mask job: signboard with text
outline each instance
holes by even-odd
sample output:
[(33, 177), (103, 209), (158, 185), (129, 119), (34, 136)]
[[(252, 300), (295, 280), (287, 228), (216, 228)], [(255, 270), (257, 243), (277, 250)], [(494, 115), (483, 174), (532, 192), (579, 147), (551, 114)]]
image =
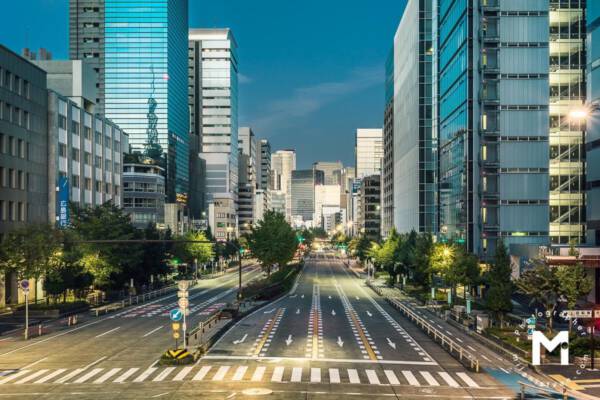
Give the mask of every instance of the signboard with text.
[(59, 179), (57, 188), (58, 214), (57, 218), (59, 228), (66, 228), (69, 224), (69, 210), (68, 206), (69, 200), (69, 186), (67, 177), (61, 176)]

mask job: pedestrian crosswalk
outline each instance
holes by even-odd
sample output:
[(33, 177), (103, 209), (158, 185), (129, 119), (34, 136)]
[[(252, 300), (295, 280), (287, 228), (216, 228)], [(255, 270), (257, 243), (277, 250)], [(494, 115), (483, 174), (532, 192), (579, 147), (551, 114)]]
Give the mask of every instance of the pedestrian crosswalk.
[(107, 368), (98, 367), (92, 368), (63, 369), (17, 370), (9, 371), (0, 377), (0, 385), (9, 384), (19, 385), (34, 384), (77, 384), (88, 385), (157, 382), (181, 382), (185, 381), (198, 382), (262, 382), (285, 383), (395, 385), (425, 386), (434, 387), (440, 386), (474, 388), (489, 385), (489, 381), (480, 374), (472, 374), (465, 372), (452, 372), (433, 370), (408, 370), (388, 369), (372, 366), (363, 369), (347, 368), (323, 368), (285, 365), (267, 366), (232, 365), (200, 365), (172, 367), (125, 368), (121, 367)]

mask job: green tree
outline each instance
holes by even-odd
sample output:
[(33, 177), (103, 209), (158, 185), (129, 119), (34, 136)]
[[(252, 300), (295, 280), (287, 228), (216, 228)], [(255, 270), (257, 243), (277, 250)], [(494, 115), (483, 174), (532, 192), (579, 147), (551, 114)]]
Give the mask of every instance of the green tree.
[[(50, 224), (28, 224), (9, 232), (2, 244), (0, 252), (0, 270), (5, 273), (11, 272), (15, 274), (18, 280), (29, 278), (33, 278), (37, 281), (49, 274), (51, 270), (57, 266), (61, 250), (61, 232), (55, 229)], [(37, 301), (37, 290), (34, 290), (34, 300)]]
[(513, 285), (511, 279), (512, 269), (510, 263), (510, 258), (504, 244), (501, 240), (497, 245), (493, 263), (485, 276), (485, 280), (489, 288), (486, 292), (485, 297), (485, 307), (495, 315), (495, 319), (499, 318), (501, 327), (503, 327), (505, 314), (512, 311), (511, 297), (513, 290)]
[(354, 255), (363, 263), (364, 263), (368, 256), (368, 253), (371, 249), (371, 241), (364, 235), (359, 235), (361, 236), (354, 237), (351, 241), (349, 245), (349, 249), (352, 253)]
[(208, 240), (203, 232), (190, 232), (184, 236), (185, 240), (204, 241), (202, 242), (189, 242), (185, 244), (185, 250), (188, 256), (187, 261), (189, 263), (193, 262), (195, 258), (198, 263), (202, 264), (207, 262), (213, 259), (214, 255), (214, 247), (213, 243), (205, 243), (209, 241)]
[(424, 288), (428, 288), (431, 284), (431, 259), (434, 248), (433, 239), (431, 233), (423, 232), (416, 237), (414, 249), (414, 260), (413, 267), (410, 271), (410, 274), (414, 283)]
[(564, 290), (554, 268), (549, 267), (543, 260), (534, 260), (532, 269), (525, 271), (515, 283), (519, 291), (524, 294), (530, 296), (531, 300), (530, 304), (539, 303), (544, 307), (548, 318), (548, 325), (551, 332), (553, 328), (553, 318), (554, 312), (558, 304), (559, 298), (564, 294)]
[(254, 256), (260, 261), (262, 266), (266, 271), (270, 277), (272, 265), (278, 263), (282, 269), (285, 266), (292, 260), (298, 245), (295, 232), (286, 221), (284, 215), (280, 213), (272, 211), (267, 211), (264, 215), (263, 220), (259, 221), (252, 229), (251, 233), (248, 237), (248, 244)]
[(578, 263), (575, 265), (566, 265), (555, 267), (556, 269), (555, 273), (562, 289), (562, 295), (567, 301), (567, 305), (571, 310), (576, 306), (577, 301), (589, 294), (593, 287), (593, 283), (582, 264)]
[(453, 278), (454, 285), (459, 284), (465, 287), (464, 293), (465, 299), (467, 291), (471, 291), (472, 287), (478, 283), (480, 279), (481, 273), (478, 259), (474, 254), (467, 252), (463, 247), (454, 249), (457, 253), (450, 268), (450, 274)]

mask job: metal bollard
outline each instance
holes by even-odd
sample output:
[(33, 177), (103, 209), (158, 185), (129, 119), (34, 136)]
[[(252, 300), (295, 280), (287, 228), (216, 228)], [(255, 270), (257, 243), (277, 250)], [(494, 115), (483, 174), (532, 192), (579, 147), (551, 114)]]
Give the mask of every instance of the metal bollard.
[(41, 336), (42, 334), (42, 324), (39, 324), (38, 327), (38, 336)]

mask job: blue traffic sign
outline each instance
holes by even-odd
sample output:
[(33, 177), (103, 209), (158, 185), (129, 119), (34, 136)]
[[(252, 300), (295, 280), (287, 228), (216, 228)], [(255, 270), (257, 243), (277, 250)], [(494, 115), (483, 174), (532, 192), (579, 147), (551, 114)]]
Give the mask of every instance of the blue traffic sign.
[(183, 318), (183, 314), (180, 309), (174, 309), (170, 311), (170, 318), (171, 320), (176, 322), (181, 320)]

